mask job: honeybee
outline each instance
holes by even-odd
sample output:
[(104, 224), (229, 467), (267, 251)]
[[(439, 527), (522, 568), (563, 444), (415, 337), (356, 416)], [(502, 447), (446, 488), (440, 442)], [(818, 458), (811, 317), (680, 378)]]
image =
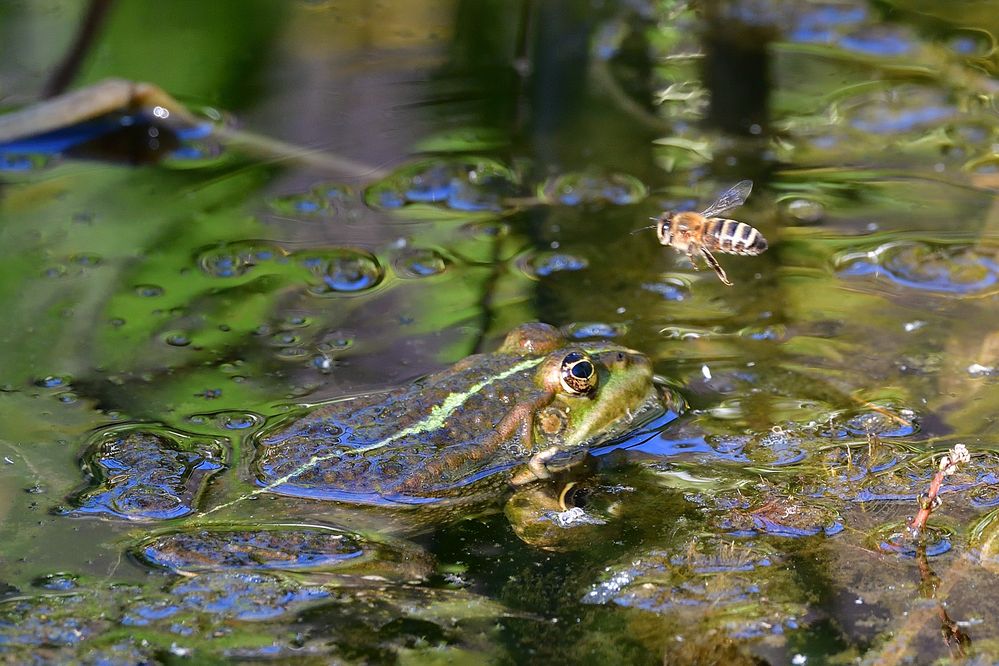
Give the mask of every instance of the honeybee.
[(751, 180), (742, 180), (724, 192), (701, 212), (687, 211), (680, 212), (665, 211), (657, 218), (656, 231), (660, 243), (685, 253), (697, 270), (696, 254), (700, 254), (725, 285), (732, 285), (723, 269), (713, 255), (712, 251), (742, 255), (758, 255), (767, 249), (768, 243), (760, 232), (748, 224), (717, 216), (743, 204), (750, 194), (753, 184)]

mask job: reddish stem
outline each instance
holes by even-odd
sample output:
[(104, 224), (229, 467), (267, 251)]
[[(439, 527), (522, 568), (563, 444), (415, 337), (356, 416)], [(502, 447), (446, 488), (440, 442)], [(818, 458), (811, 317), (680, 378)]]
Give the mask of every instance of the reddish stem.
[(921, 502), (921, 508), (910, 524), (911, 529), (915, 532), (920, 531), (924, 529), (929, 517), (936, 506), (936, 501), (947, 471), (950, 469), (951, 465), (947, 465), (944, 469), (939, 470), (932, 479), (928, 490)]

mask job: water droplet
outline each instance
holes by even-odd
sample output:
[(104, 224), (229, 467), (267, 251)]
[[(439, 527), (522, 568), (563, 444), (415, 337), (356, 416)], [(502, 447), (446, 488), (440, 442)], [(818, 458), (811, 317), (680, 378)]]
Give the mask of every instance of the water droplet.
[(527, 275), (534, 278), (541, 277), (546, 277), (558, 272), (583, 270), (588, 267), (588, 260), (584, 258), (565, 253), (555, 252), (543, 252), (534, 255), (530, 254), (523, 255), (517, 262), (518, 267)]
[(539, 189), (539, 196), (543, 201), (565, 205), (599, 204), (606, 203), (618, 205), (625, 205), (639, 202), (647, 196), (648, 188), (638, 178), (622, 173), (599, 174), (589, 173), (568, 173), (548, 179)]
[(302, 264), (306, 266), (319, 281), (311, 286), (310, 291), (318, 295), (341, 293), (355, 293), (369, 289), (380, 283), (383, 277), (383, 270), (374, 255), (360, 251), (343, 248), (330, 250), (320, 254), (312, 254), (301, 259)]
[(983, 58), (990, 56), (996, 49), (995, 39), (988, 31), (979, 29), (963, 29), (955, 33), (947, 42), (948, 47), (959, 56)]
[(78, 588), (78, 577), (72, 574), (60, 572), (39, 577), (31, 583), (35, 586), (43, 589), (64, 592)]
[(164, 289), (158, 285), (146, 284), (138, 285), (134, 288), (136, 294), (143, 297), (159, 297), (164, 293)]
[(682, 301), (689, 296), (690, 291), (688, 285), (678, 279), (672, 278), (665, 278), (659, 282), (649, 283), (644, 283), (641, 285), (642, 289), (659, 295), (665, 299), (671, 301)]
[(68, 270), (66, 266), (60, 264), (46, 268), (42, 274), (44, 277), (51, 278), (57, 278), (65, 276), (68, 272)]
[(228, 430), (243, 430), (255, 427), (263, 422), (263, 418), (259, 415), (247, 412), (230, 412), (217, 415), (216, 420), (219, 426)]
[(298, 344), (300, 341), (300, 336), (298, 336), (293, 333), (286, 331), (282, 331), (273, 335), (271, 339), (271, 345), (279, 347), (286, 347)]
[(298, 361), (303, 359), (308, 356), (308, 351), (301, 347), (283, 347), (275, 351), (275, 357), (283, 361)]
[(884, 553), (896, 555), (907, 558), (917, 558), (922, 552), (927, 557), (933, 557), (947, 553), (952, 548), (951, 535), (948, 530), (932, 525), (926, 526), (920, 533), (917, 539), (912, 537), (909, 526), (889, 525), (878, 529), (872, 536), (876, 543), (878, 550)]
[(178, 347), (183, 347), (191, 344), (191, 339), (186, 334), (179, 332), (175, 332), (166, 335), (164, 339), (168, 345)]
[(563, 329), (567, 337), (573, 339), (609, 339), (618, 337), (627, 333), (627, 326), (624, 324), (611, 324), (599, 322), (591, 322), (589, 323), (574, 323), (567, 326)]
[(352, 337), (340, 331), (334, 331), (324, 335), (317, 347), (322, 351), (330, 352), (335, 351), (342, 351), (348, 349), (354, 345), (354, 341)]
[(57, 399), (64, 404), (73, 404), (77, 402), (79, 398), (75, 393), (69, 391), (57, 394)]
[(119, 328), (127, 323), (124, 318), (116, 317), (109, 320), (110, 325), (115, 328)]
[(427, 277), (443, 273), (446, 269), (447, 263), (443, 256), (431, 249), (411, 249), (399, 254), (393, 261), (393, 267), (397, 275), (402, 278), (416, 278)]
[(502, 238), (508, 236), (511, 230), (510, 225), (504, 222), (486, 221), (468, 223), (462, 226), (459, 231), (462, 235), (473, 238), (480, 239), (489, 239)]
[(226, 244), (204, 250), (198, 255), (197, 262), (200, 269), (209, 276), (223, 278), (234, 277), (243, 275), (253, 267), (259, 264), (273, 259), (282, 254), (280, 250), (270, 245), (250, 242), (239, 242)]
[(83, 267), (95, 267), (100, 265), (103, 263), (103, 259), (99, 256), (95, 254), (85, 253), (81, 253), (71, 256), (69, 259), (70, 262)]
[(59, 388), (67, 386), (71, 383), (71, 378), (67, 376), (50, 375), (34, 380), (33, 385), (44, 388)]
[(791, 222), (801, 224), (815, 224), (821, 221), (826, 213), (823, 206), (820, 202), (810, 199), (801, 197), (797, 197), (781, 202), (784, 211)]

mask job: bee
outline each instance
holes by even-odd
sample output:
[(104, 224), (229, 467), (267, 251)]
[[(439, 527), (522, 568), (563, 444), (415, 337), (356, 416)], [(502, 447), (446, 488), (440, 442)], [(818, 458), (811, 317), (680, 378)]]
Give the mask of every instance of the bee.
[(759, 231), (748, 224), (717, 216), (743, 204), (750, 194), (753, 184), (751, 180), (742, 180), (724, 192), (701, 212), (687, 211), (680, 212), (664, 211), (656, 220), (656, 233), (660, 243), (685, 253), (697, 271), (696, 255), (700, 254), (725, 285), (732, 286), (724, 270), (713, 255), (712, 251), (741, 255), (759, 255), (768, 248), (767, 241)]

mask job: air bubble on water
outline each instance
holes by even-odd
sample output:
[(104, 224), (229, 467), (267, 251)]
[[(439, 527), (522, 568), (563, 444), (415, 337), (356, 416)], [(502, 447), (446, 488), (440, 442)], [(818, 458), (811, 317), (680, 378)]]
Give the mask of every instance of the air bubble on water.
[(440, 253), (432, 249), (413, 248), (400, 253), (393, 259), (392, 264), (395, 273), (402, 278), (419, 278), (428, 277), (440, 274), (446, 270), (447, 262)]
[(787, 216), (790, 220), (799, 224), (816, 224), (822, 221), (825, 214), (824, 206), (819, 202), (815, 200), (802, 197), (797, 197), (783, 202), (783, 208)]
[(219, 278), (226, 278), (237, 277), (245, 274), (256, 265), (273, 259), (284, 254), (277, 248), (267, 244), (252, 242), (234, 242), (224, 244), (206, 249), (201, 252), (196, 260), (198, 266), (202, 272), (209, 276)]
[(67, 386), (72, 382), (70, 376), (49, 375), (34, 380), (34, 385), (43, 388), (59, 388)]
[(242, 430), (252, 428), (260, 424), (264, 420), (259, 415), (243, 412), (233, 412), (229, 413), (224, 413), (217, 415), (217, 421), (218, 425), (227, 430)]
[(297, 361), (303, 359), (308, 355), (308, 351), (302, 347), (294, 346), (290, 347), (284, 347), (276, 350), (275, 357), (283, 361)]
[(39, 577), (31, 582), (36, 587), (52, 591), (65, 592), (78, 588), (78, 577), (72, 574), (60, 572)]
[(176, 347), (184, 347), (191, 344), (191, 340), (189, 336), (180, 332), (174, 332), (166, 335), (164, 339), (168, 345)]
[(517, 261), (517, 265), (523, 273), (532, 278), (538, 278), (547, 277), (555, 273), (562, 272), (580, 271), (588, 267), (589, 262), (586, 258), (566, 253), (552, 252), (542, 252), (535, 254), (529, 253), (521, 256)]
[(568, 338), (580, 340), (597, 338), (598, 339), (609, 339), (618, 337), (627, 333), (628, 328), (626, 324), (621, 323), (617, 324), (613, 324), (601, 322), (589, 322), (585, 323), (573, 323), (568, 325), (563, 328), (564, 333)]
[(301, 340), (300, 336), (287, 331), (281, 331), (274, 334), (271, 338), (271, 345), (278, 347), (289, 347), (298, 344)]
[(371, 289), (380, 283), (384, 276), (384, 271), (374, 255), (358, 250), (342, 248), (329, 250), (321, 253), (311, 253), (300, 258), (301, 263), (311, 272), (315, 279), (310, 288), (311, 293), (318, 295), (327, 295), (343, 293), (355, 293)]
[(683, 301), (689, 296), (690, 292), (689, 286), (680, 280), (672, 278), (665, 278), (661, 280), (662, 281), (642, 283), (641, 288), (646, 291), (656, 294), (668, 301)]
[(164, 293), (164, 289), (160, 286), (151, 284), (142, 284), (134, 287), (134, 290), (136, 294), (142, 297), (146, 297), (151, 298), (160, 296)]

